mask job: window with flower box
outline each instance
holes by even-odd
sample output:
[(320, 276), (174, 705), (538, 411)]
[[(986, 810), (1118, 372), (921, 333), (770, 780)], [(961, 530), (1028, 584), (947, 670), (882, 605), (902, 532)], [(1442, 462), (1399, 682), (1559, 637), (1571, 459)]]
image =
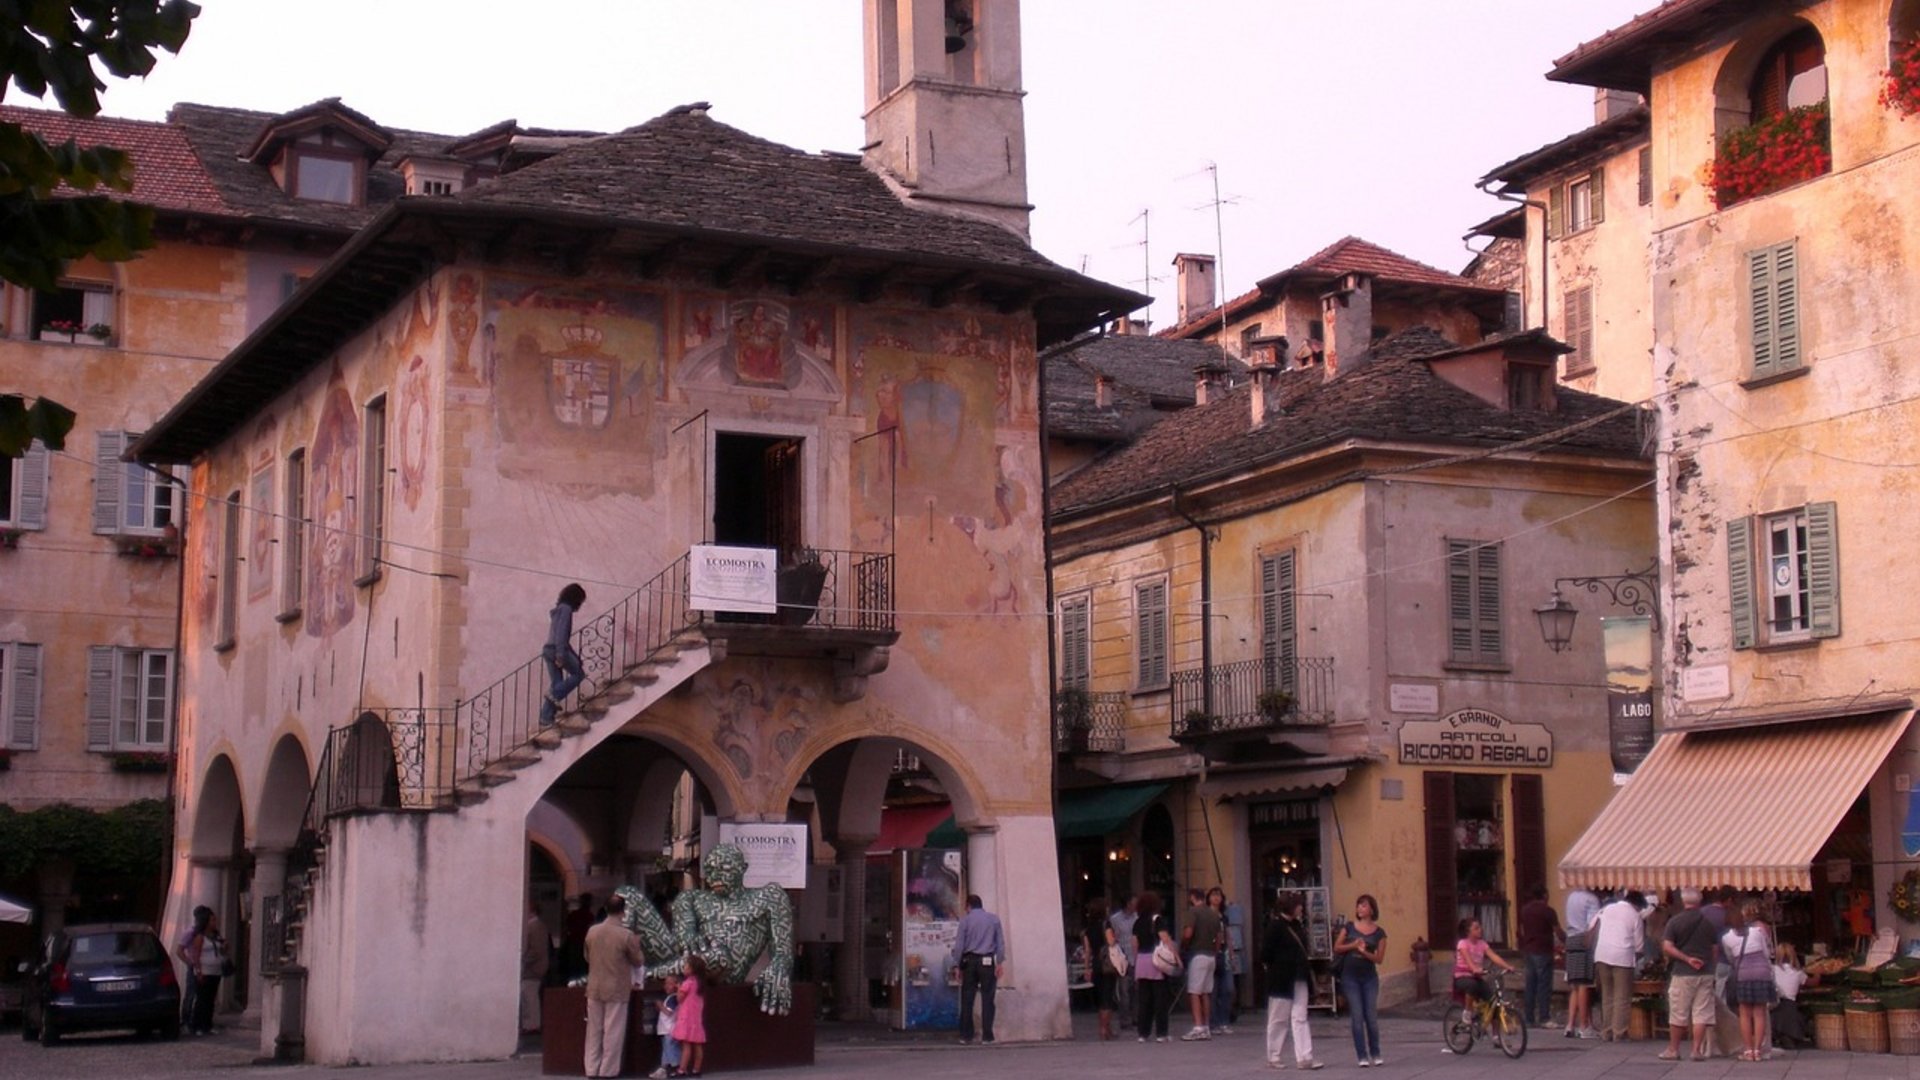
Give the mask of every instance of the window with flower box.
[(95, 479), (93, 533), (113, 536), (164, 538), (175, 524), (175, 493), (166, 472), (120, 460), (127, 447), (138, 434), (118, 431), (103, 431), (96, 434)]
[(53, 290), (35, 290), (32, 295), (30, 321), (32, 336), (39, 340), (67, 344), (104, 345), (112, 338), (114, 323), (114, 294), (108, 282), (64, 282)]

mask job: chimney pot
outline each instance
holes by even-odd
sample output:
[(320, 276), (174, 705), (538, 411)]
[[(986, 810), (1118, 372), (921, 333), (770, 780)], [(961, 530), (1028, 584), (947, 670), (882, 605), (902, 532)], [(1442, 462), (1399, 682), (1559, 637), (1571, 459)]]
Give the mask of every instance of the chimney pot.
[(1215, 308), (1215, 281), (1216, 259), (1210, 255), (1183, 253), (1175, 256), (1173, 262), (1176, 268), (1177, 319), (1182, 324), (1206, 314)]
[(1207, 405), (1224, 387), (1224, 381), (1227, 370), (1223, 365), (1208, 363), (1199, 365), (1194, 368), (1195, 380), (1195, 405)]
[(1104, 374), (1095, 377), (1095, 407), (1106, 408), (1112, 405), (1114, 379)]
[(1322, 296), (1326, 377), (1331, 378), (1339, 373), (1343, 362), (1350, 368), (1362, 363), (1371, 344), (1372, 324), (1371, 275), (1359, 272), (1349, 272), (1338, 279), (1334, 288)]

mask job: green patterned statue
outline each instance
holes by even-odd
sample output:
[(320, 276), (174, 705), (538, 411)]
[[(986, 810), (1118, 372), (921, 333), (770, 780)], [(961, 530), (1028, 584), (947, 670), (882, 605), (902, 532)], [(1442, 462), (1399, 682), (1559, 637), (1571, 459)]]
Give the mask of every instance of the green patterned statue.
[(716, 983), (742, 983), (763, 953), (770, 960), (753, 984), (763, 1012), (785, 1016), (792, 1007), (793, 911), (785, 890), (775, 885), (743, 887), (747, 859), (738, 846), (724, 843), (707, 852), (702, 861), (704, 888), (680, 893), (671, 904), (673, 920), (670, 928), (647, 898), (630, 884), (614, 890), (626, 901), (625, 926), (639, 935), (647, 960), (649, 977), (682, 972), (687, 955), (698, 956)]

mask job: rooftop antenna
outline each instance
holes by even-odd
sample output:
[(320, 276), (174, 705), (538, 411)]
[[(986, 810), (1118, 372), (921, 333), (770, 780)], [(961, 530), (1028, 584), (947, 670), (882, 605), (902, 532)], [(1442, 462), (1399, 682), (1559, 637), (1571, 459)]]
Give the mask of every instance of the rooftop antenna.
[(1144, 208), (1127, 224), (1141, 223), (1141, 237), (1136, 246), (1141, 249), (1143, 263), (1142, 276), (1139, 280), (1141, 291), (1150, 294), (1155, 281), (1160, 280), (1153, 272), (1150, 251), (1150, 208)]
[(1236, 205), (1242, 200), (1237, 196), (1221, 197), (1217, 162), (1209, 162), (1204, 168), (1211, 178), (1213, 193), (1211, 201), (1201, 204), (1193, 209), (1212, 209), (1215, 217), (1216, 231), (1215, 275), (1220, 315), (1220, 347), (1226, 350), (1227, 312), (1227, 300), (1230, 295), (1226, 287), (1224, 255), (1224, 234), (1222, 208), (1226, 205)]

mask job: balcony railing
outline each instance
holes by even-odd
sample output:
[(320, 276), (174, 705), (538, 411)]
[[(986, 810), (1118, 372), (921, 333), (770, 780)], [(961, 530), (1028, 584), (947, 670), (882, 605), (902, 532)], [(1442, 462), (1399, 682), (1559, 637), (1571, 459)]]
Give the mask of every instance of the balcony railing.
[(1060, 752), (1117, 752), (1123, 750), (1127, 694), (1116, 691), (1089, 691), (1077, 688), (1063, 688), (1054, 694), (1053, 711), (1056, 750)]
[(1334, 658), (1300, 658), (1284, 661), (1258, 659), (1176, 671), (1171, 676), (1172, 736), (1177, 740), (1291, 727), (1325, 727), (1333, 722)]
[(894, 556), (886, 553), (811, 548), (800, 550), (798, 557), (776, 572), (777, 612), (770, 615), (721, 615), (723, 622), (759, 623), (838, 630), (891, 631), (897, 627), (894, 606)]

